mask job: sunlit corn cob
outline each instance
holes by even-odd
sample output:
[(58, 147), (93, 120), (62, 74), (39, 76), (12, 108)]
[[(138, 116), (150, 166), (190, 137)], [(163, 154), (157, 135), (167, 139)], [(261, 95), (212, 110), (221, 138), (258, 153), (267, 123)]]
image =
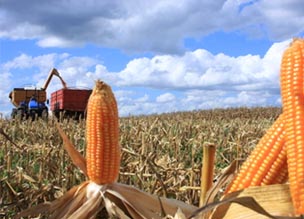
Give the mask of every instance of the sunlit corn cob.
[(105, 83), (101, 81), (97, 81), (96, 84), (88, 101), (87, 109), (86, 130), (86, 136), (87, 146), (86, 150), (87, 172), (89, 179), (99, 185), (112, 183), (116, 181), (119, 175), (120, 159), (119, 132), (117, 104), (113, 93), (110, 87)]
[(235, 179), (227, 188), (226, 193), (228, 193), (246, 188), (250, 186), (271, 185), (269, 184), (281, 183), (287, 180), (287, 175), (286, 151), (283, 149), (285, 140), (284, 139), (285, 132), (284, 129), (284, 116), (280, 115), (279, 117), (266, 133), (261, 139), (256, 147), (252, 152), (248, 158), (241, 167), (240, 171)]
[(286, 140), (286, 144), (288, 168), (291, 195), (295, 209), (297, 214), (304, 214), (304, 41), (300, 39), (295, 39), (287, 50), (284, 52), (281, 67), (281, 89), (283, 104), (283, 111), (285, 118)]

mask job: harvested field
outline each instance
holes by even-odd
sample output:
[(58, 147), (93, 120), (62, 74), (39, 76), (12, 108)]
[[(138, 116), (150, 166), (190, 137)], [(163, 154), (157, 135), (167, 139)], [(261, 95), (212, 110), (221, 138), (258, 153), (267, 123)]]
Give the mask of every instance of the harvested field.
[[(149, 193), (181, 200), (194, 205), (198, 205), (199, 199), (200, 175), (202, 159), (202, 145), (207, 144), (212, 144), (216, 146), (216, 157), (215, 176), (232, 161), (238, 158), (246, 158), (259, 140), (281, 112), (281, 108), (235, 108), (233, 109), (220, 109), (145, 116), (139, 116), (120, 118), (120, 141), (122, 149), (122, 159), (119, 182), (134, 186)], [(55, 122), (51, 118), (47, 121), (40, 120), (36, 121), (20, 121), (0, 119), (0, 217), (9, 218), (21, 210), (41, 202), (51, 201), (60, 196), (72, 187), (79, 184), (85, 180), (84, 176), (73, 164), (63, 148), (62, 141), (55, 126)], [(61, 125), (80, 152), (84, 154), (85, 142), (84, 134), (85, 126), (85, 121), (62, 120)]]

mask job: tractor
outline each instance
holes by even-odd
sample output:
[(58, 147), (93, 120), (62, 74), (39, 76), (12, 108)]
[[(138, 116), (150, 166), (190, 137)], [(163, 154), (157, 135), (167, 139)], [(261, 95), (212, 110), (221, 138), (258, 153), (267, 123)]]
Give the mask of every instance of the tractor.
[(9, 97), (12, 103), (16, 107), (12, 109), (11, 116), (13, 118), (27, 119), (30, 118), (34, 120), (39, 117), (46, 119), (48, 116), (48, 108), (46, 104), (48, 103), (47, 98), (46, 90), (53, 76), (54, 75), (58, 77), (61, 81), (64, 88), (66, 88), (66, 84), (57, 71), (54, 67), (50, 72), (46, 81), (42, 88), (30, 87), (19, 88), (15, 88), (10, 92)]

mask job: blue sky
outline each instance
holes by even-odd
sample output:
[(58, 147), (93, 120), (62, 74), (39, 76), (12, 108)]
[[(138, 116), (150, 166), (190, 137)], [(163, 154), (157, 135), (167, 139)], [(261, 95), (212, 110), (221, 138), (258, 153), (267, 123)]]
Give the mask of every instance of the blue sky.
[[(113, 0), (109, 1), (85, 0), (70, 1), (62, 0), (46, 1), (28, 0), (24, 1), (10, 0), (1, 0), (0, 10), (0, 112), (8, 116), (13, 106), (9, 101), (8, 94), (15, 87), (22, 87), (28, 85), (42, 86), (49, 72), (53, 67), (57, 68), (69, 87), (92, 87), (95, 79), (101, 79), (111, 85), (117, 99), (121, 116), (230, 107), (281, 106), (279, 76), (281, 56), (293, 37), (304, 37), (304, 2), (300, 0), (253, 1), (245, 0), (220, 0), (216, 1), (202, 0), (160, 1), (137, 0), (123, 1)], [(48, 95), (61, 87), (60, 81), (55, 77), (47, 88)]]

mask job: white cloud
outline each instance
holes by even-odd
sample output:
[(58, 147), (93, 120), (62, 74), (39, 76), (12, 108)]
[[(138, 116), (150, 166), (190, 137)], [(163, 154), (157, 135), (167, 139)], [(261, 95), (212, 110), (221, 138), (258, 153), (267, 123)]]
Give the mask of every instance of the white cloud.
[(245, 106), (249, 107), (256, 106), (263, 106), (267, 105), (267, 99), (268, 93), (262, 92), (258, 92), (240, 91), (236, 96), (232, 96), (224, 98), (222, 104), (226, 107), (234, 107)]
[(261, 31), (265, 31), (270, 38), (278, 40), (284, 40), (291, 37), (296, 36), (301, 33), (303, 33), (303, 29), (304, 19), (303, 10), (304, 2), (300, 0), (294, 0), (288, 1), (280, 0), (275, 2), (271, 1), (264, 0), (260, 1), (257, 1), (253, 4), (245, 8), (241, 13), (244, 18), (248, 20), (248, 24), (258, 27), (259, 26), (263, 26), (262, 30), (259, 28), (255, 28), (254, 32)]
[[(203, 49), (187, 52), (182, 55), (159, 55), (149, 58), (138, 58), (130, 61), (121, 72), (109, 72), (100, 60), (84, 56), (72, 56), (66, 53), (60, 54), (49, 54), (33, 57), (23, 53), (18, 57), (1, 65), (5, 74), (1, 74), (0, 81), (5, 81), (6, 86), (0, 87), (0, 93), (7, 97), (12, 87), (18, 87), (23, 84), (24, 77), (20, 77), (21, 72), (23, 76), (27, 74), (31, 75), (31, 81), (41, 85), (45, 82), (48, 73), (51, 68), (57, 66), (61, 75), (70, 87), (93, 87), (95, 79), (103, 80), (112, 86), (118, 101), (121, 115), (157, 113), (184, 110), (205, 109), (219, 107), (269, 105), (280, 104), (279, 71), (281, 58), (283, 51), (290, 41), (284, 41), (272, 45), (264, 57), (250, 55), (235, 57), (231, 57), (224, 54), (218, 54), (214, 55)], [(55, 77), (51, 82), (47, 90), (48, 94), (62, 87), (61, 82)], [(0, 102), (3, 106), (8, 103), (8, 99)]]
[[(44, 71), (49, 69), (53, 66), (55, 65), (55, 60), (58, 59), (58, 58), (57, 54), (53, 53), (54, 54), (49, 54), (33, 57), (29, 55), (22, 53), (24, 54), (21, 54), (17, 57), (10, 61), (3, 64), (3, 68), (7, 70), (15, 69), (19, 69), (35, 67), (39, 68), (39, 69)], [(65, 58), (65, 56), (62, 57)]]
[(0, 91), (0, 111), (6, 114), (9, 112), (7, 111), (9, 110), (5, 109), (10, 103), (9, 97), (9, 93), (7, 92), (10, 88), (12, 83), (12, 74), (8, 72), (2, 72), (0, 75), (1, 86)]
[[(12, 87), (19, 87), (30, 81), (38, 86), (43, 85), (50, 69), (56, 66), (69, 87), (93, 87), (94, 80), (101, 79), (113, 86), (123, 115), (163, 112), (170, 110), (185, 110), (244, 105), (253, 106), (257, 104), (280, 104), (279, 80), (280, 62), (283, 51), (289, 43), (291, 38), (304, 33), (304, 2), (300, 0), (255, 1), (247, 0), (195, 0), (167, 1), (155, 0), (152, 5), (149, 0), (120, 1), (116, 0), (110, 1), (83, 0), (75, 1), (33, 1), (3, 0), (0, 6), (0, 38), (17, 39), (34, 39), (39, 47), (65, 47), (82, 46), (87, 44), (127, 51), (133, 54), (137, 52), (151, 56), (130, 60), (122, 71), (110, 72), (101, 59), (84, 56), (75, 56), (68, 53), (53, 53), (34, 56), (24, 53), (5, 63), (0, 63), (0, 83), (0, 96), (6, 97)], [(209, 34), (217, 31), (235, 32), (246, 34), (249, 38), (260, 37), (267, 38), (273, 41), (281, 41), (272, 45), (264, 56), (250, 54), (236, 57), (232, 57), (225, 54), (213, 54), (203, 48), (185, 52), (184, 39), (201, 39)], [(48, 94), (63, 87), (55, 76), (48, 89)], [(8, 98), (1, 98), (0, 105), (3, 109), (9, 102)]]
[(148, 102), (149, 100), (149, 95), (145, 94), (143, 94), (145, 95), (139, 98), (135, 99), (135, 101), (140, 103), (141, 102)]
[(284, 50), (288, 47), (291, 42), (291, 40), (287, 40), (285, 41), (273, 44), (269, 49), (265, 55), (263, 59), (263, 63), (262, 64), (264, 69), (265, 75), (265, 76), (269, 81), (274, 82), (277, 77), (277, 73), (280, 72), (280, 65), (283, 53)]
[(175, 95), (174, 95), (171, 93), (167, 93), (169, 92), (162, 94), (157, 97), (156, 100), (157, 103), (165, 103), (174, 101), (176, 99)]
[(63, 48), (67, 47), (78, 46), (82, 44), (82, 42), (74, 42), (74, 41), (70, 39), (66, 39), (54, 36), (50, 36), (52, 37), (46, 37), (38, 41), (37, 44), (38, 45), (41, 47), (59, 47)]
[(152, 5), (149, 0), (139, 0), (123, 2), (115, 0), (111, 1), (83, 0), (66, 2), (62, 0), (45, 2), (30, 0), (23, 2), (16, 0), (5, 0), (1, 2), (0, 17), (0, 36), (15, 39), (36, 39), (39, 46), (44, 47), (58, 47), (81, 46), (87, 43), (97, 44), (102, 46), (119, 48), (126, 51), (137, 52), (180, 53), (184, 50), (183, 39), (188, 38), (200, 38), (216, 31), (240, 31), (247, 34), (251, 37), (268, 37), (273, 40), (285, 40), (303, 33), (304, 29), (304, 17), (302, 9), (304, 5), (303, 0), (251, 1), (220, 0), (216, 1), (203, 0), (177, 1), (171, 0), (167, 1), (155, 0)]
[(158, 88), (175, 89), (206, 89), (234, 91), (247, 89), (252, 90), (268, 89), (270, 87), (279, 91), (279, 73), (281, 57), (284, 50), (291, 40), (273, 44), (264, 57), (256, 55), (249, 55), (236, 57), (232, 57), (222, 54), (212, 55), (207, 51), (202, 49), (198, 49), (192, 52), (187, 52), (181, 56), (176, 56), (162, 55), (156, 56), (150, 59), (146, 58), (136, 59), (129, 62), (125, 69), (118, 73), (119, 79), (115, 84), (122, 86), (142, 86)]
[(227, 95), (227, 92), (220, 90), (190, 90), (185, 92), (184, 91), (184, 96), (180, 101), (182, 108), (182, 110), (186, 111), (191, 110), (207, 109), (214, 108), (220, 108), (225, 106), (222, 103), (224, 97), (225, 99), (225, 95)]
[(150, 99), (149, 95), (145, 94), (142, 94), (144, 95), (138, 97), (138, 93), (133, 92), (135, 91), (125, 90), (117, 90), (119, 91), (114, 91), (115, 96), (118, 102), (119, 109), (119, 113), (121, 116), (136, 115), (145, 114), (158, 113), (160, 112), (158, 106), (155, 102), (151, 102)]

